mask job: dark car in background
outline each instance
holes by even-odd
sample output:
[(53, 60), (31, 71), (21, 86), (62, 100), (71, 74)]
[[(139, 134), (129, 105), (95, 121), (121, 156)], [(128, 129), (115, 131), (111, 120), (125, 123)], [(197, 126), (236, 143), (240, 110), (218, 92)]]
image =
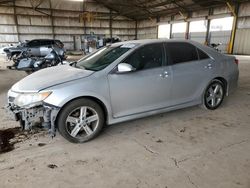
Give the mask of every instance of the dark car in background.
[(8, 59), (12, 59), (14, 56), (18, 56), (22, 51), (26, 51), (29, 50), (29, 54), (32, 56), (39, 57), (43, 57), (47, 55), (51, 50), (51, 46), (63, 49), (64, 52), (64, 45), (60, 40), (48, 39), (35, 39), (33, 40), (32, 40), (22, 43), (16, 47), (5, 48), (4, 51), (7, 55)]

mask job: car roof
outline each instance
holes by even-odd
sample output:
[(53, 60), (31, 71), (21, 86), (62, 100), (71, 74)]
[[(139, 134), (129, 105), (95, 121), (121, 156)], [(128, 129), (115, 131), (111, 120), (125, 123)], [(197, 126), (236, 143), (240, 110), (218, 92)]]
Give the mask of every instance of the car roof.
[(142, 46), (146, 44), (151, 44), (155, 43), (164, 42), (170, 43), (173, 42), (188, 43), (193, 45), (204, 51), (208, 54), (213, 58), (220, 58), (225, 55), (218, 52), (212, 48), (205, 45), (192, 40), (182, 39), (145, 39), (141, 40), (134, 40), (122, 42), (120, 42), (112, 44), (113, 47), (117, 47), (121, 45), (128, 44), (137, 44), (138, 46)]
[(196, 44), (197, 42), (191, 40), (181, 39), (144, 39), (140, 40), (135, 40), (120, 42), (112, 44), (112, 46), (117, 46), (125, 44), (136, 44), (141, 45), (154, 43), (163, 42), (182, 42)]
[(61, 41), (57, 39), (31, 39), (33, 40), (29, 40), (32, 41), (36, 40), (43, 41)]

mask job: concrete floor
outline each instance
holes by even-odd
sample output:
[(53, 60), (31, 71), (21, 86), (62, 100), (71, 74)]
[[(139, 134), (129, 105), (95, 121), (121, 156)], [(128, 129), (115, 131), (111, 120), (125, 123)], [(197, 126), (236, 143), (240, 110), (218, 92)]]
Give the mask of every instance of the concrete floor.
[[(240, 77), (238, 90), (224, 101), (222, 107), (214, 111), (208, 111), (198, 107), (194, 107), (163, 114), (128, 122), (106, 127), (102, 134), (93, 141), (83, 144), (70, 144), (59, 135), (53, 140), (46, 135), (34, 136), (30, 139), (16, 145), (16, 150), (0, 155), (0, 188), (23, 187), (27, 188), (52, 187), (80, 187), (137, 188), (250, 188), (250, 68), (250, 57), (240, 57)], [(4, 105), (6, 101), (6, 93), (13, 83), (23, 77), (26, 73), (0, 69), (0, 106)], [(19, 124), (10, 120), (2, 108), (0, 109), (0, 116), (1, 128), (14, 127)], [(46, 166), (54, 163), (58, 168), (51, 169)], [(46, 143), (43, 147), (38, 147), (39, 142)]]

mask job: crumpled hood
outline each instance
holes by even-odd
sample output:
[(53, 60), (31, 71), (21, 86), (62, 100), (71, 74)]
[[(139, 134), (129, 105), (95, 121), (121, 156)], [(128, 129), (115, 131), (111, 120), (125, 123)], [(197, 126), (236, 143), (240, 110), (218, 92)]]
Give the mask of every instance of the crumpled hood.
[(53, 67), (42, 69), (24, 78), (12, 86), (11, 90), (17, 92), (37, 92), (43, 89), (66, 82), (86, 77), (92, 74), (94, 72), (92, 71), (91, 71), (80, 69), (66, 65), (61, 65)]

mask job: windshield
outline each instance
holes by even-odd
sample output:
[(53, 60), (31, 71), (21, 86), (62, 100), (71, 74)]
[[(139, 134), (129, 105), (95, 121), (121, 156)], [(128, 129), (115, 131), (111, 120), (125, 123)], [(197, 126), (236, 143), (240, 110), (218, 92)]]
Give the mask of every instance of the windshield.
[(101, 70), (105, 68), (125, 53), (130, 49), (131, 49), (131, 46), (128, 46), (123, 45), (116, 47), (108, 46), (104, 47), (97, 51), (92, 54), (91, 55), (79, 60), (76, 64), (76, 67), (81, 68), (88, 70), (97, 71)]

